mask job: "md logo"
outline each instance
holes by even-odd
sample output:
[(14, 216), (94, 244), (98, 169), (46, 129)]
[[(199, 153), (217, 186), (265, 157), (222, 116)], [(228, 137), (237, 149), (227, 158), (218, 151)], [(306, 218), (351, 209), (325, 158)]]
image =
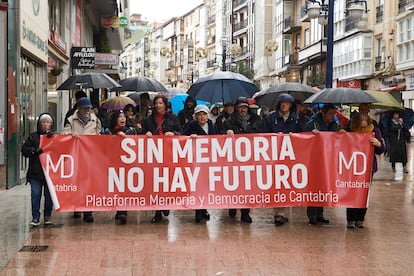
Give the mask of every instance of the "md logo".
[(60, 178), (70, 178), (73, 176), (74, 172), (74, 160), (72, 156), (67, 154), (63, 154), (59, 156), (59, 158), (56, 163), (54, 162), (53, 161), (49, 154), (46, 157), (46, 171), (48, 175), (51, 169), (53, 173), (58, 174), (59, 171), (60, 173)]
[(367, 158), (365, 154), (361, 152), (353, 152), (350, 158), (348, 160), (343, 153), (344, 152), (339, 152), (339, 174), (342, 175), (344, 170), (344, 168), (349, 171), (352, 166), (352, 171), (353, 175), (362, 175), (366, 173), (367, 167)]

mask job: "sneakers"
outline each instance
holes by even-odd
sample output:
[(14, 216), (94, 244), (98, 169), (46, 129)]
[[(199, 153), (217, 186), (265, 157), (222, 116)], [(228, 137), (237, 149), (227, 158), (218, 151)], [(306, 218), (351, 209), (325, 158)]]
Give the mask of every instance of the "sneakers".
[(40, 221), (37, 219), (35, 219), (31, 221), (30, 224), (31, 227), (36, 227), (40, 226)]
[(347, 224), (347, 228), (350, 229), (354, 229), (355, 227), (355, 221), (348, 221)]
[(47, 225), (52, 225), (53, 223), (50, 217), (45, 217), (44, 220), (44, 224)]

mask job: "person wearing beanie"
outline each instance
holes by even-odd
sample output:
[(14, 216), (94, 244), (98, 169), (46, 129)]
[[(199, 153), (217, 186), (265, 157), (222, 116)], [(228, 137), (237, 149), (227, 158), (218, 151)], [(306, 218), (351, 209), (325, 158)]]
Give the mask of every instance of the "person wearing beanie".
[(27, 172), (26, 181), (31, 184), (31, 198), (32, 220), (30, 223), (30, 227), (36, 227), (40, 225), (40, 209), (42, 194), (43, 189), (44, 203), (43, 215), (44, 217), (44, 225), (52, 225), (51, 217), (53, 205), (48, 187), (43, 170), (38, 156), (44, 151), (39, 147), (40, 143), (40, 136), (44, 135), (49, 138), (53, 136), (54, 120), (51, 114), (47, 113), (44, 113), (39, 116), (37, 123), (37, 130), (31, 133), (22, 146), (21, 152), (24, 157), (29, 158), (29, 167)]
[(84, 91), (80, 90), (75, 93), (75, 98), (76, 102), (72, 108), (67, 112), (65, 116), (64, 123), (65, 124), (67, 123), (67, 119), (72, 115), (73, 115), (75, 111), (76, 111), (78, 107), (77, 105), (77, 101), (81, 98), (87, 97), (87, 95)]
[[(210, 119), (208, 119), (209, 109), (206, 105), (197, 105), (194, 110), (194, 120), (190, 121), (184, 128), (183, 133), (184, 135), (188, 135), (192, 137), (196, 137), (199, 135), (213, 135), (217, 134), (217, 130)], [(199, 209), (195, 211), (195, 222), (198, 223), (203, 219), (208, 220), (210, 219), (210, 215), (206, 209)]]
[[(225, 122), (224, 125), (227, 134), (232, 136), (235, 134), (250, 133), (254, 133), (263, 132), (260, 128), (260, 117), (256, 114), (249, 112), (249, 104), (246, 98), (240, 98), (235, 102), (234, 106), (235, 110)], [(252, 219), (249, 214), (251, 209), (243, 208), (245, 209), (241, 209), (241, 221), (247, 223), (252, 223)], [(236, 217), (236, 209), (229, 209), (229, 217)]]
[[(89, 99), (85, 97), (81, 97), (77, 102), (78, 109), (69, 117), (67, 122), (61, 134), (67, 134), (71, 135), (74, 139), (81, 135), (100, 135), (102, 126), (100, 121), (92, 110), (92, 105)], [(83, 220), (86, 222), (93, 222), (92, 212), (83, 212)], [(80, 218), (80, 212), (75, 212), (73, 216), (75, 218)]]
[[(265, 116), (263, 125), (264, 127), (264, 132), (271, 133), (295, 133), (301, 131), (300, 123), (297, 116), (296, 111), (296, 106), (294, 98), (289, 94), (284, 93), (279, 95), (276, 104), (275, 110), (269, 113)], [(289, 221), (285, 214), (286, 207), (279, 207), (274, 209), (275, 213), (274, 218), (274, 222), (276, 226), (280, 226)]]
[[(322, 108), (320, 112), (315, 115), (305, 126), (304, 131), (307, 132), (311, 132), (317, 135), (322, 131), (341, 132), (345, 132), (345, 131), (340, 124), (336, 122), (334, 118), (336, 113), (336, 109), (335, 105), (331, 104), (325, 104)], [(307, 214), (309, 221), (309, 225), (314, 225), (318, 223), (329, 224), (329, 219), (325, 218), (323, 213), (324, 209), (323, 207), (309, 206), (307, 208)]]

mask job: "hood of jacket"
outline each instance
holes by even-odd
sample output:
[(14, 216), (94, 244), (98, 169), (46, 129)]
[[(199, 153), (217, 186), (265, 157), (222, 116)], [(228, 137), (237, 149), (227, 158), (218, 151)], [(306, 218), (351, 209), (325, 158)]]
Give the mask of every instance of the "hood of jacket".
[(47, 132), (43, 131), (42, 131), (40, 123), (40, 119), (42, 116), (43, 115), (49, 115), (51, 117), (52, 121), (51, 129), (50, 132), (53, 133), (54, 131), (55, 123), (54, 125), (54, 120), (53, 116), (49, 113), (47, 112), (43, 112), (45, 113), (41, 113), (38, 118), (37, 123), (37, 133), (41, 134), (45, 134)]

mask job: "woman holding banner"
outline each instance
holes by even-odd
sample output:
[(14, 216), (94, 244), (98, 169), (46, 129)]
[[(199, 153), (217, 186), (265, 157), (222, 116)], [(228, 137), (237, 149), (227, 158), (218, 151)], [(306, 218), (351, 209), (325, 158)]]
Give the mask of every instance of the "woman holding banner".
[[(123, 110), (119, 110), (121, 111), (114, 111), (111, 115), (110, 119), (109, 134), (116, 135), (120, 135), (118, 136), (124, 137), (127, 135), (136, 135), (137, 133), (137, 129), (131, 126), (127, 126), (127, 118)], [(126, 224), (127, 220), (127, 211), (117, 211), (115, 217), (115, 221), (120, 223), (121, 224)]]
[[(143, 123), (143, 131), (149, 138), (153, 135), (164, 135), (169, 136), (178, 135), (182, 133), (182, 129), (178, 117), (169, 110), (168, 109), (168, 99), (162, 94), (157, 94), (153, 100), (153, 110), (152, 114), (145, 119)], [(154, 217), (151, 219), (151, 223), (156, 223), (162, 220), (162, 216), (169, 216), (169, 210), (162, 210), (164, 211), (157, 210)]]
[(37, 124), (37, 131), (31, 133), (25, 141), (21, 150), (24, 157), (29, 158), (29, 167), (27, 173), (26, 181), (31, 184), (31, 196), (32, 218), (30, 225), (32, 227), (38, 227), (40, 224), (40, 209), (42, 194), (43, 189), (44, 201), (44, 208), (43, 212), (45, 225), (52, 225), (51, 216), (53, 205), (43, 170), (38, 156), (44, 151), (39, 147), (41, 134), (52, 138), (54, 121), (50, 113), (44, 113), (39, 116)]
[[(209, 109), (206, 105), (197, 105), (194, 110), (194, 114), (195, 118), (194, 120), (189, 122), (184, 128), (184, 134), (192, 137), (196, 137), (199, 135), (213, 135), (217, 134), (217, 130), (210, 119), (208, 119)], [(210, 216), (206, 209), (200, 209), (195, 211), (195, 220), (197, 223), (204, 219), (208, 221), (210, 218)]]
[[(350, 124), (350, 131), (363, 133), (367, 132), (371, 133), (373, 132), (376, 136), (371, 137), (369, 141), (370, 145), (374, 146), (374, 156), (372, 170), (371, 174), (373, 175), (377, 170), (377, 160), (375, 154), (382, 154), (385, 150), (385, 146), (382, 137), (381, 132), (378, 128), (374, 126), (372, 119), (367, 115), (360, 113), (356, 113), (353, 117)], [(364, 228), (363, 224), (367, 208), (346, 208), (347, 222), (347, 228), (352, 229), (356, 227), (359, 228)]]

